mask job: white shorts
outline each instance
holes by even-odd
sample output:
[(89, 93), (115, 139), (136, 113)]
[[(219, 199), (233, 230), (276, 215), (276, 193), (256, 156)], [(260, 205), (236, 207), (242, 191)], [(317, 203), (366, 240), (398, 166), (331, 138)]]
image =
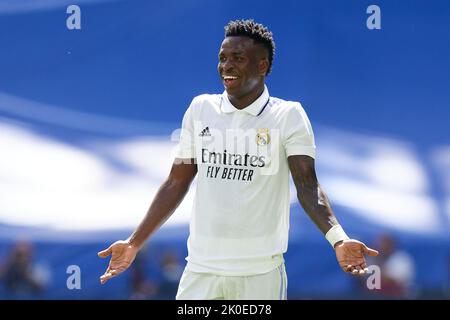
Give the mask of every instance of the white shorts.
[(217, 299), (234, 300), (287, 300), (287, 278), (284, 263), (278, 267), (267, 273), (249, 276), (222, 276), (205, 273), (196, 273), (185, 269), (181, 278), (176, 298), (178, 300), (213, 300)]

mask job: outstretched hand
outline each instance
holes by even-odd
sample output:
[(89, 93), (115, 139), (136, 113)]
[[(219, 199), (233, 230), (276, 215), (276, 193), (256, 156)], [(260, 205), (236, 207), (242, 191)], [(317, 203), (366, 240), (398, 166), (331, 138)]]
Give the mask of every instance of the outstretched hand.
[(108, 248), (104, 250), (99, 252), (98, 255), (101, 258), (105, 258), (111, 255), (111, 258), (107, 269), (104, 274), (100, 278), (101, 285), (105, 283), (110, 279), (118, 275), (127, 269), (131, 264), (134, 260), (136, 256), (139, 249), (132, 245), (127, 241), (117, 241)]
[(367, 247), (365, 244), (357, 240), (352, 239), (348, 240), (345, 240), (335, 246), (336, 257), (340, 266), (344, 272), (349, 273), (353, 275), (363, 275), (368, 272), (368, 270), (364, 255), (366, 254), (369, 256), (376, 256), (380, 253), (378, 251)]

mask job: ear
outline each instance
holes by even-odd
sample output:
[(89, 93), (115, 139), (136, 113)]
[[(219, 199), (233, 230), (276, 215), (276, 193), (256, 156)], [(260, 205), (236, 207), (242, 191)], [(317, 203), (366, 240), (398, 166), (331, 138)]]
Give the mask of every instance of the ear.
[(265, 76), (266, 76), (267, 72), (269, 69), (269, 62), (267, 58), (265, 57), (266, 58), (262, 58), (259, 63), (259, 71), (260, 75)]

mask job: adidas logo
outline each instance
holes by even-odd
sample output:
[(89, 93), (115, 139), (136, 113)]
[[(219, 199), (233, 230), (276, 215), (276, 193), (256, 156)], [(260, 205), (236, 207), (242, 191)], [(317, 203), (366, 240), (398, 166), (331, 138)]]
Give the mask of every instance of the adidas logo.
[(211, 136), (211, 134), (209, 128), (210, 127), (208, 127), (204, 128), (200, 133), (199, 136), (202, 137), (207, 136)]

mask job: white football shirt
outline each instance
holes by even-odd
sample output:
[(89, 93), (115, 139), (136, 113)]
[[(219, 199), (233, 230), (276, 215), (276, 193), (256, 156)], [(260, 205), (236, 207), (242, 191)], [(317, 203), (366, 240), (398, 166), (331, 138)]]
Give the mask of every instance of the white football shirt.
[(287, 251), (290, 207), (289, 170), (287, 158), (292, 155), (306, 155), (315, 158), (314, 136), (308, 117), (299, 102), (285, 101), (278, 98), (270, 97), (266, 86), (261, 96), (249, 106), (241, 110), (237, 109), (230, 103), (227, 93), (210, 95), (206, 94), (195, 97), (184, 116), (180, 140), (175, 157), (182, 159), (195, 159), (198, 167), (197, 184), (191, 218), (188, 245), (187, 269), (194, 272), (203, 272), (228, 276), (241, 276), (265, 273), (277, 268), (283, 261), (283, 253)]

